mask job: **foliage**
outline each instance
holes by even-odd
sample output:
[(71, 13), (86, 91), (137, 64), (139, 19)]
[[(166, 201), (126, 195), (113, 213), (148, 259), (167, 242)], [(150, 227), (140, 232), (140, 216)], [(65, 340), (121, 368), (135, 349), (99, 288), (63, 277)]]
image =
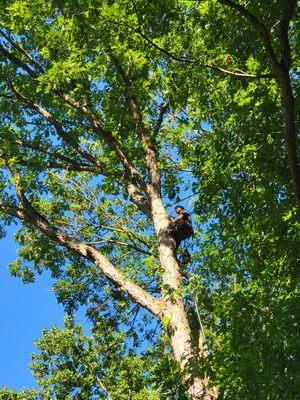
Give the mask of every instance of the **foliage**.
[[(73, 399), (88, 399), (92, 398), (118, 400), (128, 399), (139, 400), (146, 397), (153, 400), (185, 398), (183, 386), (178, 379), (179, 371), (171, 357), (164, 351), (145, 350), (138, 356), (128, 349), (124, 342), (124, 332), (115, 332), (102, 320), (97, 322), (90, 333), (85, 333), (82, 326), (74, 324), (73, 318), (69, 316), (65, 321), (65, 327), (61, 329), (55, 326), (49, 331), (43, 330), (43, 337), (36, 342), (40, 352), (33, 355), (31, 366), (32, 371), (42, 391), (44, 398)], [(167, 385), (160, 377), (165, 375), (169, 374)], [(163, 337), (159, 344), (161, 349), (165, 348)]]
[[(46, 215), (51, 224), (99, 250), (126, 276), (156, 297), (162, 290), (162, 267), (159, 261), (157, 235), (143, 209), (128, 192), (128, 168), (110, 143), (117, 143), (145, 182), (151, 181), (137, 122), (129, 105), (136, 101), (156, 155), (162, 183), (162, 195), (165, 206), (191, 195), (196, 229), (192, 264), (184, 272), (189, 275), (182, 288), (187, 311), (197, 302), (209, 351), (209, 371), (220, 392), (219, 399), (297, 399), (300, 378), (299, 295), (299, 205), (295, 199), (284, 129), (283, 85), (276, 78), (262, 38), (247, 19), (220, 1), (94, 1), (3, 1), (0, 46), (19, 58), (18, 64), (1, 51), (0, 145), (2, 157), (1, 194), (3, 202), (15, 207), (19, 201), (13, 186), (21, 186), (36, 209)], [(169, 342), (156, 326), (152, 315), (138, 306), (101, 273), (95, 264), (50, 240), (26, 220), (15, 237), (20, 245), (18, 260), (10, 265), (12, 275), (21, 277), (25, 283), (33, 282), (45, 269), (51, 270), (58, 301), (63, 303), (69, 314), (84, 306), (92, 326), (91, 335), (68, 319), (64, 330), (54, 327), (37, 342), (41, 352), (35, 355), (32, 368), (45, 398), (101, 398), (138, 400), (146, 396), (151, 400), (184, 399), (178, 369), (171, 356)], [(239, 1), (263, 23), (269, 33), (275, 56), (281, 57), (281, 22), (285, 2)], [(299, 12), (297, 8), (290, 23), (289, 36), (292, 58), (290, 73), (297, 121), (299, 125)], [(23, 393), (10, 392), (4, 388), (2, 398), (22, 399)], [(10, 224), (13, 217), (2, 211), (3, 223)], [(94, 122), (96, 116), (101, 129)]]

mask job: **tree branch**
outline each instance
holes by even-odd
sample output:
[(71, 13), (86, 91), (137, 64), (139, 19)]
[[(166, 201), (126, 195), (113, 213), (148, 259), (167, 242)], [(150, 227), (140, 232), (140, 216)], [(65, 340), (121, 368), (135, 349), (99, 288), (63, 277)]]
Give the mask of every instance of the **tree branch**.
[(143, 120), (142, 113), (139, 107), (136, 97), (133, 92), (132, 87), (132, 80), (126, 75), (125, 71), (117, 58), (110, 52), (110, 56), (114, 64), (117, 71), (121, 77), (123, 81), (125, 87), (126, 97), (131, 114), (135, 122), (137, 131), (140, 137), (146, 158), (146, 161), (151, 180), (151, 183), (156, 192), (156, 193), (160, 193), (160, 174), (157, 163), (157, 159), (155, 149), (146, 127)]
[(22, 208), (13, 207), (9, 205), (0, 204), (0, 210), (5, 212), (36, 227), (44, 234), (55, 242), (76, 254), (94, 263), (108, 280), (117, 285), (120, 289), (126, 293), (137, 303), (148, 310), (154, 315), (159, 318), (161, 318), (163, 301), (161, 299), (155, 298), (146, 291), (136, 284), (122, 271), (112, 265), (107, 258), (98, 251), (92, 247), (79, 241), (75, 238), (70, 236), (60, 229), (54, 226), (39, 212), (35, 209), (25, 195), (23, 191), (18, 184), (19, 178), (16, 178), (17, 184), (17, 192)]
[[(121, 161), (125, 167), (125, 172), (121, 180), (123, 180), (124, 186), (133, 202), (137, 205), (139, 209), (145, 213), (149, 218), (150, 214), (150, 206), (146, 197), (142, 193), (136, 184), (137, 180), (143, 187), (145, 184), (143, 179), (138, 172), (130, 162), (113, 138), (109, 136), (109, 132), (102, 130), (95, 117), (91, 116), (92, 120), (93, 128), (98, 130), (102, 138), (114, 149), (121, 159)], [(41, 106), (32, 102), (18, 91), (10, 81), (9, 86), (14, 93), (17, 99), (27, 106), (41, 115), (55, 127), (57, 133), (65, 142), (86, 159), (95, 165), (95, 171), (104, 175), (107, 175), (107, 170), (105, 165), (100, 161), (82, 148), (75, 140), (65, 133), (62, 127), (56, 119), (46, 110)], [(89, 113), (85, 106), (82, 106), (68, 95), (64, 95), (68, 104), (69, 104), (85, 113)], [(72, 164), (73, 170), (92, 170), (92, 168), (88, 166), (78, 168), (78, 165)]]
[(67, 144), (83, 157), (101, 169), (103, 174), (107, 173), (106, 172), (106, 168), (104, 164), (95, 157), (82, 148), (71, 136), (65, 133), (63, 128), (60, 124), (51, 113), (38, 104), (31, 101), (19, 92), (15, 87), (11, 81), (9, 81), (9, 86), (15, 95), (17, 99), (21, 101), (24, 104), (31, 109), (35, 111), (42, 116), (49, 122), (54, 126), (59, 137), (63, 139)]
[(16, 65), (28, 73), (32, 78), (36, 79), (38, 76), (38, 74), (34, 71), (25, 63), (18, 57), (13, 54), (6, 49), (0, 44), (0, 52), (14, 64)]
[(140, 189), (134, 184), (133, 185), (132, 181), (126, 172), (123, 177), (124, 187), (128, 194), (130, 198), (137, 207), (138, 207), (149, 219), (151, 215), (151, 211), (148, 199), (144, 196)]
[(164, 117), (169, 107), (169, 103), (165, 103), (161, 105), (160, 109), (159, 116), (155, 125), (155, 127), (154, 129), (156, 133), (158, 133), (160, 129), (164, 119)]
[(86, 106), (81, 104), (69, 95), (65, 93), (60, 91), (55, 92), (62, 98), (70, 105), (74, 108), (81, 112), (88, 117), (91, 125), (97, 134), (115, 151), (127, 171), (128, 171), (133, 182), (138, 182), (143, 187), (145, 187), (145, 183), (143, 179), (139, 173), (131, 162), (125, 154), (120, 145), (110, 132), (102, 128), (102, 127), (98, 120), (97, 116), (90, 111)]
[(289, 69), (291, 65), (291, 52), (288, 34), (289, 28), (289, 24), (293, 16), (294, 11), (297, 1), (295, 0), (286, 0), (286, 6), (282, 14), (282, 16), (280, 22), (280, 33), (281, 53), (282, 57), (281, 59), (281, 63), (283, 66), (284, 64), (287, 69)]
[[(145, 186), (143, 179), (126, 156), (120, 146), (110, 133), (102, 128), (96, 116), (90, 112), (86, 106), (81, 104), (69, 95), (59, 90), (54, 90), (55, 93), (74, 108), (80, 111), (88, 117), (91, 124), (94, 129), (116, 152), (124, 166), (128, 169), (133, 180), (138, 181), (143, 186)], [(97, 160), (91, 155), (80, 147), (80, 146), (64, 133), (58, 122), (51, 115), (51, 114), (40, 106), (28, 100), (16, 90), (10, 81), (10, 85), (18, 98), (22, 101), (29, 105), (51, 122), (55, 127), (59, 135), (66, 141), (68, 140), (68, 144), (75, 148), (83, 157), (88, 159), (99, 166), (99, 161)], [(30, 67), (19, 58), (6, 49), (0, 44), (0, 52), (14, 64), (26, 71), (32, 78), (36, 79), (39, 75), (33, 71)]]
[(49, 151), (34, 143), (32, 143), (20, 140), (12, 141), (15, 145), (35, 150), (43, 154), (47, 155), (56, 159), (58, 159), (67, 163), (67, 167), (56, 163), (48, 162), (49, 166), (61, 168), (64, 168), (72, 170), (82, 171), (86, 171), (102, 173), (104, 172), (97, 167), (98, 166), (93, 165), (83, 164), (79, 164), (77, 161), (57, 152)]
[[(66, 93), (53, 89), (53, 92), (61, 98), (68, 104), (88, 117), (89, 120), (92, 127), (99, 136), (115, 151), (124, 167), (126, 179), (125, 186), (132, 201), (144, 212), (149, 216), (150, 207), (148, 201), (137, 185), (137, 182), (141, 188), (145, 188), (146, 185), (142, 177), (128, 158), (115, 138), (111, 134), (111, 133), (102, 128), (97, 118), (86, 106), (81, 104)], [(79, 144), (66, 134), (58, 122), (49, 112), (39, 105), (31, 101), (16, 90), (10, 80), (10, 86), (17, 98), (32, 109), (33, 109), (49, 121), (55, 128), (60, 137), (80, 154), (85, 158), (102, 169), (103, 174), (105, 171), (105, 166), (98, 160), (79, 146)], [(0, 50), (11, 62), (25, 70), (32, 78), (36, 79), (38, 75), (20, 59), (8, 51), (2, 46)]]
[(283, 11), (280, 23), (280, 31), (281, 57), (279, 80), (280, 80), (282, 93), (282, 101), (284, 112), (284, 132), (289, 164), (291, 172), (295, 195), (299, 205), (300, 203), (300, 166), (298, 152), (298, 145), (296, 125), (295, 103), (292, 85), (289, 70), (292, 62), (290, 45), (288, 33), (289, 29), (289, 24), (292, 18), (296, 4), (296, 0), (286, 0), (286, 5)]
[[(119, 270), (111, 264), (107, 258), (97, 250), (87, 244), (82, 243), (77, 239), (68, 235), (59, 228), (52, 225), (40, 212), (36, 210), (28, 199), (22, 187), (20, 174), (16, 168), (7, 165), (14, 179), (17, 196), (23, 208), (17, 208), (5, 205), (0, 203), (0, 209), (12, 215), (33, 225), (43, 232), (47, 236), (59, 244), (65, 247), (78, 255), (83, 257), (93, 262), (102, 272), (106, 278), (118, 286), (121, 290), (125, 292), (136, 302), (156, 316), (160, 318), (162, 314), (162, 309), (163, 301), (154, 297), (135, 283), (127, 276), (125, 272)], [(142, 250), (134, 243), (135, 250)], [(2, 153), (4, 160), (8, 159), (6, 154)], [(147, 254), (149, 252), (143, 251)]]
[(151, 256), (154, 254), (134, 244), (130, 244), (130, 243), (113, 239), (108, 239), (108, 238), (107, 239), (92, 241), (93, 242), (89, 242), (85, 243), (89, 245), (93, 244), (93, 245), (97, 244), (110, 243), (117, 244), (121, 246), (126, 247), (133, 250), (137, 251), (137, 252), (145, 254)]
[(278, 61), (271, 43), (271, 38), (265, 26), (251, 13), (244, 7), (229, 0), (216, 0), (221, 4), (226, 5), (235, 10), (247, 19), (256, 30), (263, 40), (266, 51), (274, 68), (277, 78), (281, 85), (282, 95), (282, 103), (284, 110), (284, 131), (285, 141), (294, 190), (297, 201), (300, 205), (300, 170), (299, 159), (297, 151), (297, 139), (295, 119), (294, 97), (289, 73), (289, 69), (291, 64), (291, 53), (288, 35), (289, 26), (296, 4), (296, 0), (286, 0), (286, 5), (283, 11), (280, 23), (281, 62)]
[(30, 55), (26, 50), (13, 41), (9, 35), (5, 33), (2, 29), (0, 29), (0, 33), (10, 44), (10, 45), (26, 57), (28, 61), (32, 63), (40, 72), (44, 72), (43, 69), (40, 64), (37, 63)]
[(237, 12), (248, 20), (262, 39), (267, 53), (276, 72), (278, 68), (279, 64), (274, 50), (272, 45), (270, 36), (265, 25), (258, 20), (251, 12), (241, 5), (234, 2), (230, 0), (217, 0), (219, 4), (223, 4), (237, 11)]
[(214, 64), (213, 63), (209, 64), (208, 63), (204, 64), (196, 60), (185, 58), (179, 57), (154, 42), (138, 28), (133, 27), (123, 21), (117, 21), (117, 23), (121, 23), (130, 29), (134, 32), (138, 34), (154, 48), (155, 48), (167, 56), (171, 59), (178, 62), (182, 62), (195, 65), (199, 67), (206, 68), (213, 70), (217, 72), (229, 75), (233, 77), (239, 78), (254, 79), (258, 79), (273, 78), (276, 76), (274, 73), (262, 74), (253, 74), (245, 72), (241, 72), (241, 70), (235, 71), (230, 71)]

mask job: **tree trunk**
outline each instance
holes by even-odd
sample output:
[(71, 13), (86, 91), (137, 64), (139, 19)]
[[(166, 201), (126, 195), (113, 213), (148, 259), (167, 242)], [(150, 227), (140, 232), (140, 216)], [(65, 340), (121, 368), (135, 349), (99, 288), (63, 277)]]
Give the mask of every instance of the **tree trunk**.
[(294, 98), (289, 74), (289, 70), (283, 65), (280, 69), (279, 77), (281, 86), (282, 94), (282, 102), (284, 113), (284, 133), (287, 152), (289, 164), (292, 176), (292, 180), (296, 198), (300, 205), (300, 169), (299, 160), (297, 152), (297, 135), (296, 130), (295, 117)]
[(164, 302), (163, 317), (163, 324), (170, 338), (174, 356), (180, 367), (187, 387), (187, 391), (191, 399), (196, 400), (212, 400), (217, 398), (217, 388), (209, 388), (209, 379), (201, 369), (205, 357), (204, 344), (202, 339), (200, 346), (194, 344), (193, 335), (189, 323), (186, 311), (184, 308), (183, 298), (181, 293), (182, 289), (182, 278), (179, 261), (176, 256), (176, 247), (173, 235), (173, 224), (170, 220), (168, 215), (159, 196), (152, 196), (151, 206), (152, 212), (152, 217), (159, 243), (159, 253), (160, 261), (164, 271), (163, 278), (162, 297)]
[(193, 400), (212, 400), (217, 398), (217, 389), (209, 386), (209, 379), (204, 370), (207, 353), (202, 340), (199, 346), (195, 346), (183, 302), (181, 296), (177, 296), (173, 299), (165, 299), (167, 305), (164, 311), (164, 316), (166, 319), (168, 333), (170, 338), (174, 356), (180, 367), (186, 384), (188, 393)]

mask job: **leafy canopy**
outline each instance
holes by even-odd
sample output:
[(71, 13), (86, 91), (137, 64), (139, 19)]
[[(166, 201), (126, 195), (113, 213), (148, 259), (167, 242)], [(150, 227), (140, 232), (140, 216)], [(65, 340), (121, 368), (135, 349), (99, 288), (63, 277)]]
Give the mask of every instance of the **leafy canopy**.
[[(52, 224), (101, 251), (127, 276), (155, 295), (161, 291), (161, 270), (154, 231), (145, 212), (144, 200), (132, 202), (128, 176), (131, 166), (135, 166), (135, 189), (143, 196), (139, 178), (150, 181), (138, 126), (129, 104), (135, 100), (156, 153), (165, 205), (192, 194), (197, 234), (194, 240), (193, 262), (186, 271), (193, 276), (182, 290), (190, 307), (192, 293), (197, 301), (213, 367), (211, 373), (220, 391), (220, 398), (233, 399), (275, 399), (297, 398), (299, 383), (299, 208), (295, 200), (283, 131), (283, 112), (280, 83), (270, 75), (274, 72), (261, 38), (246, 19), (220, 1), (157, 1), (35, 1), (4, 1), (1, 16), (1, 151), (2, 155), (1, 192), (3, 202), (16, 205), (18, 201), (14, 187), (21, 186), (36, 209), (44, 213)], [(47, 268), (52, 271), (56, 296), (70, 314), (83, 306), (93, 326), (92, 335), (87, 335), (81, 327), (68, 320), (64, 329), (53, 328), (38, 341), (41, 352), (34, 356), (32, 368), (45, 398), (92, 398), (127, 398), (129, 392), (134, 400), (147, 396), (153, 400), (183, 398), (183, 389), (178, 383), (178, 371), (171, 358), (166, 337), (156, 340), (159, 332), (151, 316), (137, 308), (135, 304), (101, 275), (95, 265), (56, 245), (26, 221), (15, 236), (20, 246), (18, 260), (10, 266), (12, 274), (30, 283)], [(284, 2), (242, 2), (268, 29), (276, 56), (280, 53), (280, 22)], [(290, 43), (292, 55), (291, 77), (296, 111), (299, 107), (299, 13), (297, 9), (290, 23)], [(18, 393), (2, 389), (3, 398), (21, 398), (41, 395), (34, 392)], [(13, 217), (2, 212), (3, 223), (11, 223)], [(138, 352), (147, 343), (151, 350)]]

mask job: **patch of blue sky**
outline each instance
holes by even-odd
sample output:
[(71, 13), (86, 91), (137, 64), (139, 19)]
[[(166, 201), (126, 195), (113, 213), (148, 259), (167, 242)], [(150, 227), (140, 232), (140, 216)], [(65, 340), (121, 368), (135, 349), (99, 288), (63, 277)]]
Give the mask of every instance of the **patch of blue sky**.
[(30, 284), (24, 285), (20, 279), (11, 277), (10, 273), (8, 269), (8, 264), (17, 258), (17, 251), (18, 245), (14, 242), (13, 237), (15, 227), (8, 228), (8, 233), (6, 237), (0, 240), (0, 250), (1, 254), (0, 271), (0, 322), (1, 326), (0, 333), (0, 387), (5, 386), (10, 388), (19, 389), (25, 387), (36, 387), (36, 383), (28, 366), (31, 354), (37, 350), (33, 341), (41, 336), (41, 330), (44, 328), (50, 328), (54, 324), (61, 326), (63, 325), (64, 312), (62, 306), (56, 303), (55, 294), (52, 289), (53, 282), (49, 272), (45, 271), (34, 284)]

